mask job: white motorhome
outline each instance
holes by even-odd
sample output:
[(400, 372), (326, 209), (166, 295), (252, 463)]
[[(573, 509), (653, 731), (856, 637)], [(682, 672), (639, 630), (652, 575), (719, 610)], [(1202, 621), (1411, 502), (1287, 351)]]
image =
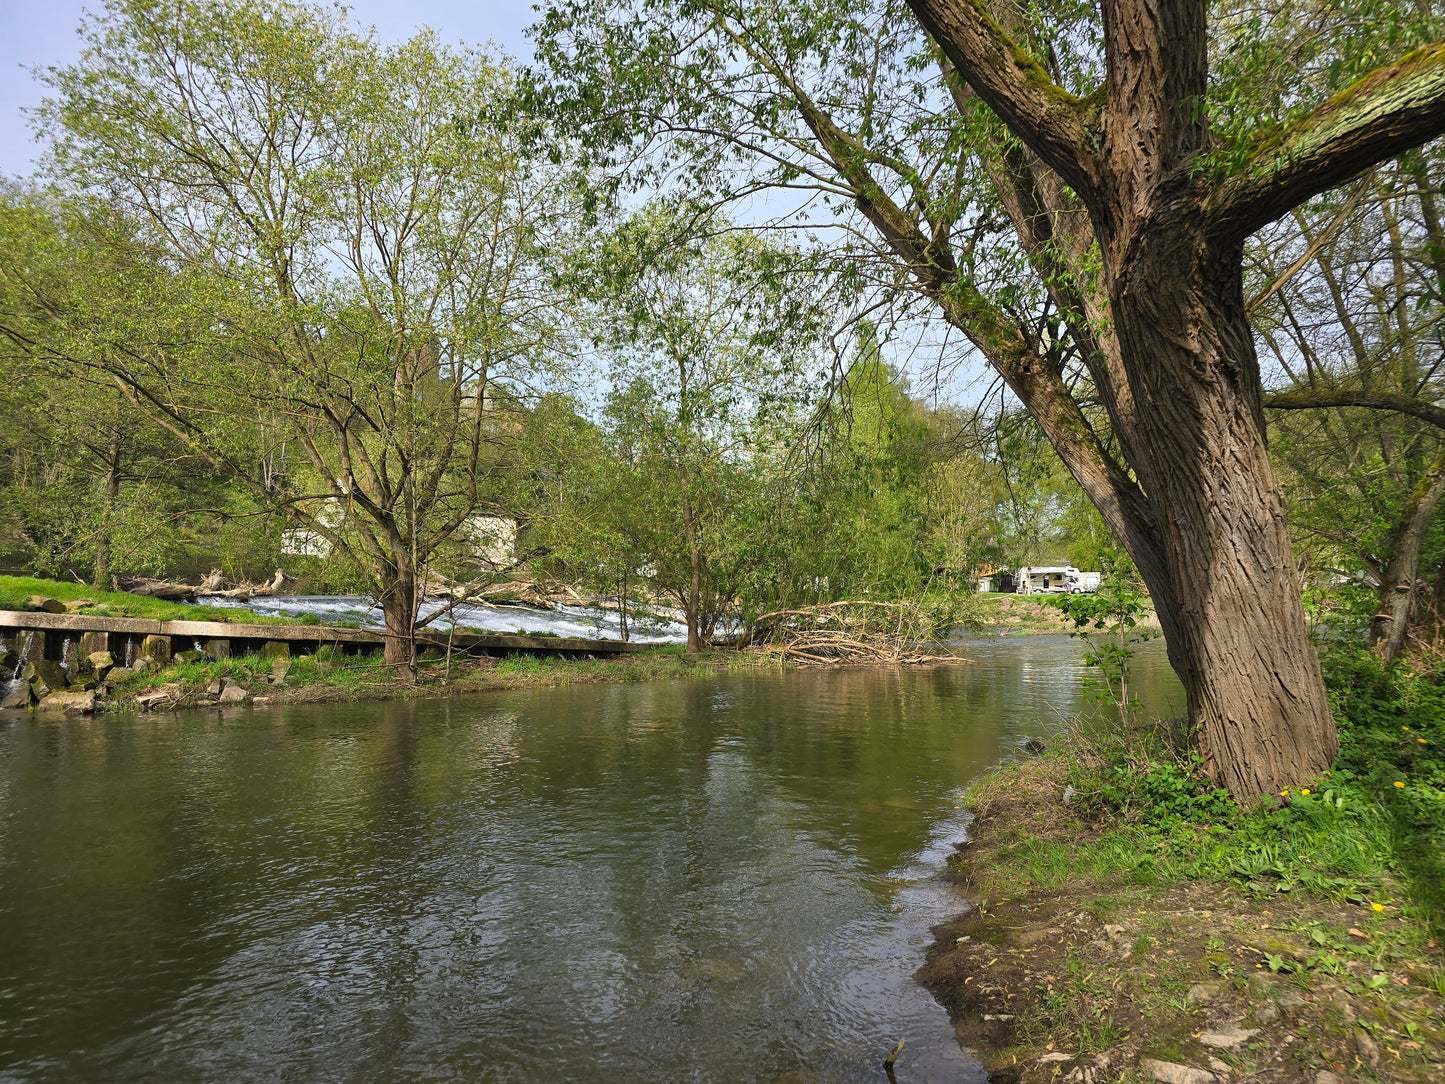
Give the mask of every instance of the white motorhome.
[(1067, 578), (1069, 573), (1078, 571), (1068, 566), (1025, 566), (1016, 571), (1016, 593), (1028, 595), (1068, 593)]
[(1097, 572), (1084, 572), (1072, 566), (1025, 566), (1016, 572), (1016, 593), (1029, 595), (1093, 593), (1099, 589), (1101, 574)]

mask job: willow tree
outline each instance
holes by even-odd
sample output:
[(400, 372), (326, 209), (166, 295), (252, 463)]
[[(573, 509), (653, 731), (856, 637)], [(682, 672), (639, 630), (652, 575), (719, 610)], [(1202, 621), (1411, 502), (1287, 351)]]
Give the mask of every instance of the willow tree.
[(1250, 234), (1305, 200), (1445, 130), (1445, 45), (1429, 16), (1362, 0), (1342, 15), (1305, 4), (1207, 5), (1204, 0), (1110, 0), (1097, 6), (988, 0), (836, 0), (790, 6), (771, 0), (553, 0), (537, 32), (551, 100), (589, 132), (599, 156), (649, 184), (686, 182), (701, 199), (783, 190), (806, 209), (833, 206), (853, 257), (890, 261), (895, 278), (968, 339), (1022, 401), (1133, 558), (1153, 597), (1209, 771), (1239, 797), (1274, 791), (1324, 771), (1337, 747), (1334, 726), (1303, 614), (1280, 490), (1267, 454), (1258, 361), (1242, 294), (1241, 251)]
[[(478, 511), (490, 511), (488, 477), (513, 426), (490, 407), (509, 399), (539, 370), (555, 340), (555, 312), (537, 254), (559, 218), (560, 192), (522, 152), (507, 69), (485, 53), (444, 48), (429, 31), (387, 48), (349, 24), (343, 11), (288, 2), (116, 0), (83, 27), (85, 47), (78, 64), (46, 75), (52, 94), (40, 112), (41, 127), (52, 135), (49, 170), (75, 197), (100, 202), (133, 226), (136, 281), (187, 281), (188, 342), (150, 333), (144, 310), (102, 327), (83, 298), (40, 310), (67, 323), (48, 348), (109, 373), (137, 408), (167, 427), (192, 451), (246, 484), (258, 503), (326, 541), (370, 574), (386, 620), (388, 661), (411, 663), (425, 568)], [(233, 434), (245, 425), (260, 431), (264, 463), (235, 458)], [(94, 231), (84, 244), (105, 244)]]

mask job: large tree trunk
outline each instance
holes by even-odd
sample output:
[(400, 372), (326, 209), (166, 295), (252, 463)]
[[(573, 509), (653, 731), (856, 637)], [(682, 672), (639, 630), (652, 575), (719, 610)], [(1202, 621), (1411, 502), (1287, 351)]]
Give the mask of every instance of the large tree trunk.
[(1308, 636), (1282, 497), (1267, 453), (1256, 354), (1242, 296), (1241, 252), (1217, 250), (1197, 227), (1186, 201), (1169, 225), (1156, 220), (1128, 222), (1129, 243), (1116, 249), (1110, 292), (1123, 365), (1139, 406), (1136, 439), (1151, 451), (1134, 464), (1151, 507), (1168, 580), (1150, 591), (1173, 610), (1171, 657), (1184, 685), (1207, 771), (1237, 796), (1256, 795), (1316, 777), (1328, 769), (1338, 744), (1317, 659)]
[(1377, 611), (1372, 617), (1368, 644), (1386, 662), (1393, 661), (1404, 647), (1414, 606), (1420, 558), (1424, 540), (1436, 507), (1445, 491), (1445, 456), (1434, 462), (1420, 479), (1407, 502), (1397, 527), (1379, 591)]
[[(856, 149), (866, 135), (841, 131), (833, 118), (799, 94), (800, 113), (854, 193), (857, 207), (1024, 402), (1134, 558), (1156, 604), (1210, 772), (1240, 800), (1310, 780), (1327, 768), (1338, 745), (1321, 674), (1307, 634), (1281, 495), (1267, 455), (1258, 366), (1242, 293), (1242, 250), (1247, 236), (1309, 198), (1445, 131), (1445, 42), (1415, 50), (1225, 163), (1208, 157), (1219, 144), (1199, 103), (1209, 98), (1205, 0), (1107, 0), (1099, 6), (1105, 61), (1104, 86), (1079, 98), (1053, 83), (1046, 49), (1015, 0), (907, 0), (946, 58), (944, 77), (961, 114), (987, 107), (1019, 141), (999, 149), (993, 178), (1026, 252), (1075, 346), (1074, 362), (1059, 347), (1056, 329), (1043, 334), (978, 286), (949, 236), (950, 221), (923, 224), (892, 200)], [(1088, 402), (1073, 395), (1074, 363), (1087, 369)]]
[(416, 681), (416, 642), (417, 578), (412, 570), (406, 567), (383, 569), (380, 602), (382, 606), (385, 625), (384, 659), (389, 668), (407, 669), (412, 680)]

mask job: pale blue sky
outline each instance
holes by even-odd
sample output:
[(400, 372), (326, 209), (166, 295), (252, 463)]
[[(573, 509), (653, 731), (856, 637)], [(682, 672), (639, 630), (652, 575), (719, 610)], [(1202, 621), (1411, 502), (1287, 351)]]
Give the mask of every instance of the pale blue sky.
[[(75, 60), (80, 46), (76, 33), (83, 11), (103, 8), (103, 0), (0, 0), (0, 175), (13, 176), (30, 174), (38, 149), (22, 110), (38, 104), (42, 91), (29, 72), (32, 67), (62, 66)], [(522, 31), (536, 17), (531, 9), (535, 0), (407, 0), (403, 4), (381, 0), (361, 0), (346, 5), (359, 23), (375, 26), (385, 40), (401, 40), (422, 24), (437, 30), (445, 40), (478, 44), (491, 41), (516, 58), (531, 59), (530, 43)]]

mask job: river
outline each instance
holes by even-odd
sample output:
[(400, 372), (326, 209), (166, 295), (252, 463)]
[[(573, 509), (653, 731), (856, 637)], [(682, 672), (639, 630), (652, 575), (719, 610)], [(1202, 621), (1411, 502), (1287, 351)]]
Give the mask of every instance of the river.
[[(63, 1080), (850, 1081), (885, 1080), (880, 1060), (905, 1035), (898, 1081), (982, 1081), (981, 1071), (955, 1045), (944, 1011), (912, 980), (934, 924), (958, 909), (936, 875), (964, 827), (960, 789), (1029, 736), (1046, 736), (1079, 702), (1080, 646), (1062, 635), (987, 639), (967, 646), (972, 663), (932, 670), (809, 672), (542, 690), (423, 702), (47, 720), (16, 712), (0, 718), (0, 1080)], [(1181, 696), (1154, 643), (1138, 659), (1138, 688), (1150, 708), (1179, 711)]]

